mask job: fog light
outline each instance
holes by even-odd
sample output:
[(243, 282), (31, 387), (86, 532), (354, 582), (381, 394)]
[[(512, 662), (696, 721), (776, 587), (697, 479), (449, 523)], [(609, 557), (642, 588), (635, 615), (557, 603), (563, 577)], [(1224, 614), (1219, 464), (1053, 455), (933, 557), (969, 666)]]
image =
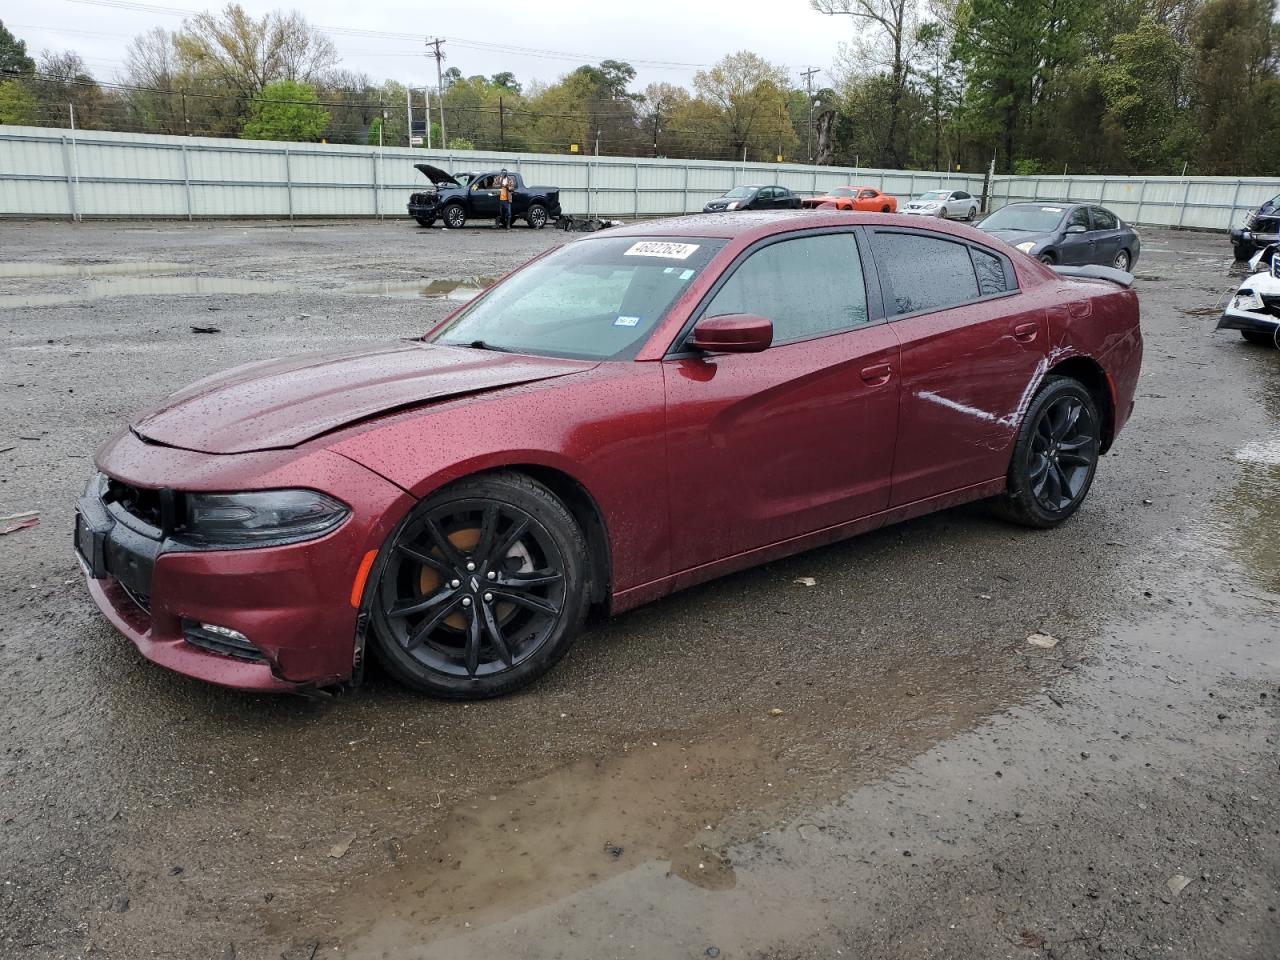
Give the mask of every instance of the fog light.
[(266, 657), (243, 633), (224, 626), (191, 620), (182, 620), (182, 628), (184, 639), (190, 644), (206, 651), (239, 659), (255, 661), (265, 661)]

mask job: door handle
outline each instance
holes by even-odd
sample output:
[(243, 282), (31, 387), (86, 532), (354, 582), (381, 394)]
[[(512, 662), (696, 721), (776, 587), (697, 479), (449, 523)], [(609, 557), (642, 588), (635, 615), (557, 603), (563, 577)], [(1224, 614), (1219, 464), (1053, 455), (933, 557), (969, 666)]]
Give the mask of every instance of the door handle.
[(861, 376), (864, 382), (873, 386), (883, 385), (889, 381), (892, 371), (892, 367), (888, 362), (871, 365), (862, 369)]
[(1021, 342), (1033, 342), (1038, 334), (1038, 324), (1034, 322), (1029, 322), (1016, 325), (1013, 330), (1013, 334), (1015, 339)]

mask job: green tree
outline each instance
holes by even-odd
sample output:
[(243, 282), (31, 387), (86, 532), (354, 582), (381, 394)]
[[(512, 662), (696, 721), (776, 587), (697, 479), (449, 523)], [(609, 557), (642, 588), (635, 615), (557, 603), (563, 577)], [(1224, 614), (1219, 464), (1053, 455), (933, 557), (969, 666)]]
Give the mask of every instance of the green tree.
[(19, 79), (0, 81), (0, 124), (21, 125), (37, 124), (39, 114), (37, 101)]
[(741, 51), (723, 58), (708, 70), (696, 72), (693, 87), (701, 99), (717, 108), (717, 121), (710, 132), (720, 146), (720, 155), (739, 160), (745, 155), (759, 159), (773, 159), (775, 154), (792, 155), (798, 141), (787, 112), (788, 75), (785, 70), (748, 51)]
[(15, 37), (0, 20), (0, 72), (9, 73), (31, 73), (34, 69), (35, 65), (32, 59), (27, 53), (25, 42)]
[(1179, 79), (1185, 58), (1183, 48), (1167, 27), (1149, 18), (1143, 18), (1134, 32), (1116, 35), (1112, 43), (1112, 60), (1099, 71), (1101, 91), (1106, 104), (1103, 127), (1122, 147), (1127, 171), (1153, 171), (1168, 167), (1170, 145), (1177, 151), (1184, 146), (1177, 95)]
[(262, 98), (250, 102), (250, 116), (242, 128), (241, 135), (246, 139), (292, 141), (317, 141), (329, 124), (330, 114), (319, 105), (317, 93), (311, 85), (294, 81), (284, 80), (269, 84), (262, 90)]

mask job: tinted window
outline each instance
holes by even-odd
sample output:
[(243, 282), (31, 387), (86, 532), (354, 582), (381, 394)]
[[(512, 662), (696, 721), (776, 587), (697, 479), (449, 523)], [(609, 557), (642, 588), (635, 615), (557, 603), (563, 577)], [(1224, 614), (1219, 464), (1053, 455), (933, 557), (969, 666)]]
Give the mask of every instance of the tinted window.
[(1074, 209), (1070, 215), (1067, 222), (1068, 227), (1076, 225), (1084, 226), (1086, 230), (1090, 228), (1089, 214), (1087, 208), (1081, 207)]
[(974, 266), (977, 276), (980, 295), (985, 296), (1005, 292), (1008, 288), (1003, 262), (1000, 257), (980, 250), (976, 248), (970, 248)]
[(764, 316), (773, 322), (775, 343), (812, 337), (863, 324), (868, 320), (864, 282), (856, 242), (850, 233), (791, 238), (769, 245), (752, 254), (738, 266), (708, 306), (703, 316), (749, 313)]
[(967, 245), (921, 235), (897, 233), (876, 233), (875, 242), (876, 256), (887, 313), (892, 316), (944, 308), (976, 299), (980, 295), (973, 263)]
[(1102, 230), (1113, 230), (1118, 228), (1118, 220), (1111, 212), (1103, 208), (1097, 207), (1093, 207), (1092, 212), (1094, 221), (1095, 229)]
[(970, 199), (970, 195), (966, 192), (962, 191), (955, 191), (952, 198), (959, 200)]
[(864, 190), (859, 193), (859, 198), (874, 198), (876, 195), (875, 191), (871, 190)]

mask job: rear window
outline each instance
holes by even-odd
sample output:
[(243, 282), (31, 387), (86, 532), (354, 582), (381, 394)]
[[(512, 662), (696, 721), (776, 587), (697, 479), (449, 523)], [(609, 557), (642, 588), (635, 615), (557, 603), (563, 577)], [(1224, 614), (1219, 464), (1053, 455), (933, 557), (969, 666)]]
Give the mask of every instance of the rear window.
[(876, 258), (887, 315), (891, 317), (943, 309), (1017, 288), (1006, 273), (1004, 260), (995, 254), (961, 243), (918, 234), (879, 232), (874, 235)]

